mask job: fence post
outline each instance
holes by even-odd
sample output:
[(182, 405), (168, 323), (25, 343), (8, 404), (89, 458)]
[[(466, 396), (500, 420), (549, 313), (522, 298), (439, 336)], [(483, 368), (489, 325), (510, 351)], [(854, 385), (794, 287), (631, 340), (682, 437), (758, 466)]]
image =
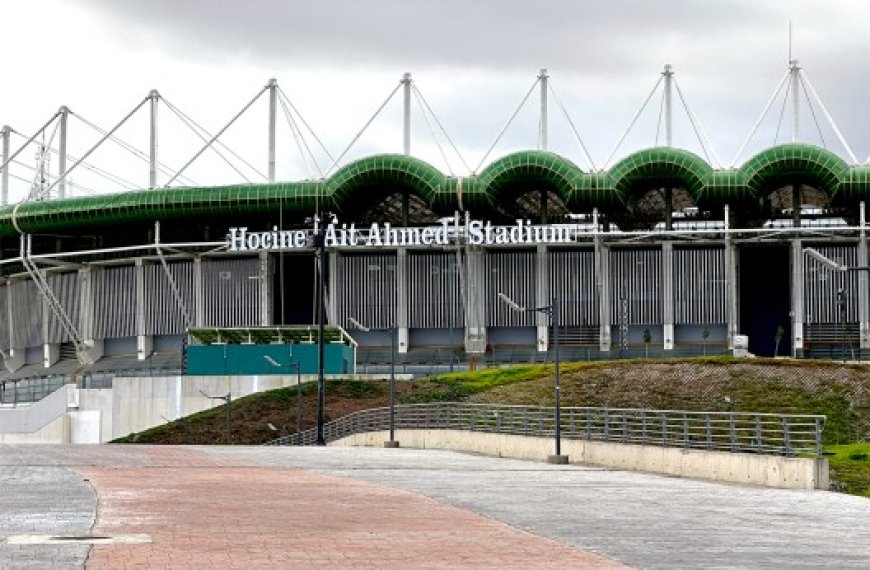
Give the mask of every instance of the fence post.
[(815, 437), (816, 457), (821, 457), (822, 451), (821, 428), (821, 422), (819, 417), (815, 417)]
[(661, 414), (661, 420), (662, 442), (663, 446), (668, 446), (668, 432), (667, 419), (666, 415), (663, 411)]
[(585, 411), (585, 434), (586, 440), (591, 440), (591, 411), (588, 407)]
[(647, 444), (647, 421), (646, 410), (641, 410), (642, 435), (642, 440), (643, 444)]
[(762, 449), (762, 428), (761, 419), (759, 415), (755, 415), (755, 426), (756, 446), (757, 452), (761, 453)]
[(604, 410), (604, 441), (610, 441), (609, 418), (609, 412), (606, 407)]
[(628, 438), (628, 427), (627, 416), (628, 416), (627, 412), (623, 411), (622, 414), (622, 440), (624, 444)]
[(712, 438), (712, 433), (711, 418), (709, 414), (705, 415), (706, 421), (706, 429), (707, 449), (712, 449), (713, 445)]
[(729, 412), (729, 422), (730, 440), (731, 452), (735, 452), (737, 448), (737, 440), (736, 432), (735, 417), (733, 412)]
[(786, 457), (793, 456), (790, 444), (790, 438), (788, 421), (784, 415), (781, 419), (782, 428), (783, 432), (783, 438), (784, 452)]
[(683, 415), (683, 433), (684, 447), (687, 448), (689, 447), (689, 432), (688, 417), (685, 412)]

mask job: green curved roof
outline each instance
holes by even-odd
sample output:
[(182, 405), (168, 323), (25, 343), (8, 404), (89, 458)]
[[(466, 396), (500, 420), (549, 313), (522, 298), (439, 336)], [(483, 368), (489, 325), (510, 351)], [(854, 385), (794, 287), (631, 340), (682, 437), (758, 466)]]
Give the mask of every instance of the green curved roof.
[(496, 203), (508, 185), (518, 181), (539, 181), (551, 185), (563, 199), (569, 195), (575, 187), (577, 178), (582, 175), (582, 171), (571, 161), (555, 153), (543, 151), (522, 151), (505, 156), (493, 162), (477, 176), (480, 187), (487, 195), (491, 202)]
[(770, 148), (757, 154), (741, 167), (747, 186), (756, 192), (761, 192), (764, 186), (790, 183), (797, 179), (808, 180), (832, 196), (837, 192), (840, 183), (845, 177), (849, 169), (848, 165), (836, 155), (822, 148), (805, 144), (785, 144)]
[(670, 147), (656, 147), (635, 152), (618, 162), (609, 172), (616, 190), (624, 200), (637, 191), (648, 190), (650, 183), (675, 183), (687, 189), (693, 196), (697, 196), (703, 188), (705, 179), (713, 169), (703, 159), (686, 150)]
[(642, 150), (623, 159), (608, 171), (585, 173), (568, 159), (551, 152), (529, 151), (514, 153), (492, 163), (477, 176), (449, 177), (422, 160), (402, 155), (380, 155), (368, 157), (343, 167), (326, 180), (267, 184), (145, 190), (115, 194), (26, 203), (0, 208), (0, 236), (18, 234), (12, 222), (13, 212), (18, 226), (26, 233), (50, 232), (81, 226), (120, 224), (134, 221), (181, 218), (198, 215), (271, 212), (281, 205), (288, 214), (309, 214), (319, 203), (340, 206), (350, 201), (367, 200), (364, 191), (379, 183), (404, 185), (438, 211), (449, 211), (461, 207), (485, 208), (495, 203), (511, 183), (538, 180), (554, 187), (569, 208), (619, 207), (634, 193), (653, 184), (677, 184), (687, 189), (703, 207), (728, 203), (752, 202), (755, 196), (780, 184), (803, 182), (823, 189), (840, 205), (853, 206), (860, 200), (870, 199), (870, 166), (849, 166), (841, 159), (823, 148), (802, 144), (786, 144), (762, 151), (736, 170), (713, 170), (703, 159), (686, 150), (664, 147)]
[(352, 193), (358, 190), (361, 186), (384, 181), (401, 183), (410, 186), (418, 196), (428, 203), (432, 202), (436, 194), (445, 183), (445, 177), (438, 169), (421, 160), (407, 155), (377, 155), (361, 159), (345, 166), (334, 173), (327, 181), (325, 187), (325, 194), (331, 197), (337, 204), (347, 200)]

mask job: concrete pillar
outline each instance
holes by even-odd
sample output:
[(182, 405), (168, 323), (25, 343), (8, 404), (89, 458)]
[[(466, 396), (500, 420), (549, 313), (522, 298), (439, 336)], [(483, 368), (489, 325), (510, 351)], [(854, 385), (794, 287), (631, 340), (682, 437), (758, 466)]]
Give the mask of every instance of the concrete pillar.
[[(549, 274), (548, 251), (546, 245), (542, 244), (538, 244), (536, 254), (536, 306), (540, 307), (548, 305), (552, 302), (552, 297), (549, 286)], [(536, 312), (537, 346), (537, 351), (547, 351), (549, 338), (549, 316), (540, 312)]]
[(48, 368), (59, 360), (59, 343), (53, 343), (49, 342), (50, 332), (50, 319), (53, 313), (47, 300), (44, 295), (40, 295), (40, 303), (42, 303), (42, 327), (43, 349), (43, 362), (44, 368)]
[(192, 274), (194, 299), (193, 313), (191, 316), (191, 322), (194, 327), (201, 327), (205, 326), (205, 304), (202, 271), (202, 259), (196, 256), (193, 261), (193, 269)]
[(792, 244), (792, 305), (791, 309), (792, 315), (792, 357), (799, 357), (803, 355), (804, 341), (803, 343), (804, 333), (804, 257), (801, 239), (793, 239)]
[(599, 301), (599, 347), (601, 352), (609, 352), (612, 346), (611, 331), (611, 310), (610, 277), (609, 263), (610, 251), (597, 236), (594, 241), (595, 245), (595, 269), (597, 286), (597, 290)]
[(144, 360), (150, 356), (153, 352), (153, 337), (146, 334), (147, 329), (146, 320), (146, 295), (144, 261), (140, 258), (136, 258), (134, 267), (136, 295), (135, 293), (136, 309), (135, 317), (137, 340), (137, 356), (138, 360)]
[(79, 329), (82, 340), (89, 346), (92, 346), (95, 339), (95, 330), (94, 321), (95, 315), (93, 278), (96, 270), (90, 266), (84, 266), (78, 270), (79, 292)]
[(466, 263), (465, 310), (465, 350), (469, 353), (484, 353), (487, 343), (486, 319), (485, 264), (485, 251), (477, 248), (468, 247), (465, 256)]
[(726, 240), (724, 256), (725, 270), (725, 284), (727, 332), (727, 341), (729, 349), (733, 349), (734, 337), (739, 334), (738, 289), (737, 278), (737, 249), (731, 240)]
[(395, 325), (397, 329), (397, 351), (401, 354), (407, 353), (409, 346), (409, 324), (408, 309), (409, 305), (408, 286), (408, 275), (407, 248), (401, 247), (397, 249), (396, 270), (395, 275), (397, 291), (395, 313)]
[(344, 327), (346, 325), (338, 322), (338, 293), (339, 289), (338, 282), (338, 276), (339, 252), (335, 250), (328, 251), (328, 264), (329, 268), (328, 279), (328, 289), (329, 293), (327, 301), (327, 322)]
[(674, 324), (675, 318), (674, 295), (674, 273), (673, 268), (674, 258), (673, 243), (669, 242), (662, 243), (662, 291), (661, 289), (663, 316), (662, 314), (663, 332), (663, 350), (674, 350)]
[(260, 326), (268, 326), (273, 324), (273, 305), (272, 282), (273, 282), (272, 267), (268, 251), (261, 251), (258, 255), (259, 259), (258, 286), (259, 290), (260, 310), (260, 315), (259, 322)]

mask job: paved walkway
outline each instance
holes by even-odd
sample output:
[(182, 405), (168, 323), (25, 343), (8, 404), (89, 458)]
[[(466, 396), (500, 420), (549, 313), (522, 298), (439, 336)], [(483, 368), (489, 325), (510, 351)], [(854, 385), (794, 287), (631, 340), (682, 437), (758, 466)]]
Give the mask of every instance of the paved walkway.
[[(558, 466), (437, 451), (317, 448), (95, 446), (0, 446), (0, 568), (73, 568), (293, 568), (297, 567), (366, 568), (607, 568), (623, 565), (648, 568), (758, 567), (870, 567), (870, 501), (832, 493), (762, 489), (572, 466)], [(5, 542), (24, 533), (118, 536), (144, 534), (152, 541), (145, 544), (106, 544), (18, 545)]]

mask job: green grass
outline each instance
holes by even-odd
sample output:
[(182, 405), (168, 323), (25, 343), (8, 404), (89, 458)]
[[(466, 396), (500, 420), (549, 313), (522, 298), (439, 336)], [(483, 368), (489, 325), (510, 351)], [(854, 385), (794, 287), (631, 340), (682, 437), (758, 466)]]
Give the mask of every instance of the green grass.
[(847, 493), (866, 497), (870, 497), (870, 443), (866, 442), (846, 445), (826, 446), (825, 451), (828, 456), (831, 472), (831, 479), (834, 486)]

